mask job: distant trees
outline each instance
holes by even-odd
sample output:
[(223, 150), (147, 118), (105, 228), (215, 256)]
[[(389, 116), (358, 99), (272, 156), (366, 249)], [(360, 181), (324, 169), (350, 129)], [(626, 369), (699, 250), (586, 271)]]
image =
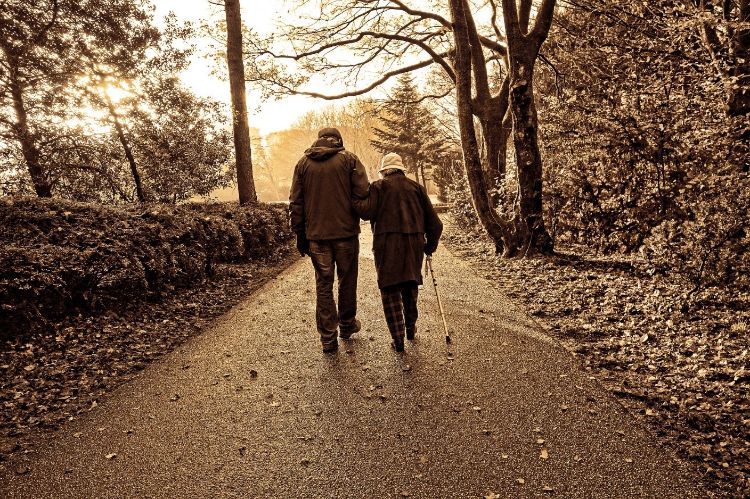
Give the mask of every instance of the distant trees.
[(366, 167), (370, 179), (375, 178), (380, 154), (369, 142), (374, 138), (372, 128), (377, 122), (375, 111), (377, 107), (376, 103), (368, 99), (356, 99), (344, 105), (331, 105), (306, 113), (287, 129), (271, 133), (264, 137), (264, 141), (255, 140), (253, 145), (255, 153), (254, 167), (259, 196), (265, 200), (279, 201), (288, 199), (293, 169), (305, 150), (311, 146), (317, 137), (318, 129), (334, 125), (341, 131), (346, 149), (356, 154)]
[(382, 153), (394, 152), (399, 154), (403, 159), (408, 172), (414, 174), (417, 181), (425, 185), (425, 167), (438, 164), (446, 148), (445, 140), (441, 138), (431, 112), (426, 108), (410, 74), (405, 74), (400, 76), (391, 94), (378, 110), (377, 119), (379, 123), (373, 130), (375, 138), (371, 140), (371, 144)]

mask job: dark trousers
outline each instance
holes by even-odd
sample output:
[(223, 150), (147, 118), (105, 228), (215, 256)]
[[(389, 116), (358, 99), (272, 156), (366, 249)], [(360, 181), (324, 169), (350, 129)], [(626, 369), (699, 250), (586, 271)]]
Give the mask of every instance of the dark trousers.
[[(326, 345), (337, 341), (337, 329), (339, 325), (344, 329), (353, 326), (356, 316), (357, 306), (356, 297), (357, 289), (359, 240), (357, 235), (349, 238), (329, 240), (310, 241), (310, 254), (316, 275), (316, 324), (321, 337), (321, 342)], [(338, 276), (338, 310), (333, 293), (334, 276)]]
[(384, 312), (387, 324), (392, 338), (403, 338), (405, 334), (405, 329), (414, 327), (418, 318), (417, 300), (418, 298), (418, 284), (413, 281), (392, 285), (380, 289)]

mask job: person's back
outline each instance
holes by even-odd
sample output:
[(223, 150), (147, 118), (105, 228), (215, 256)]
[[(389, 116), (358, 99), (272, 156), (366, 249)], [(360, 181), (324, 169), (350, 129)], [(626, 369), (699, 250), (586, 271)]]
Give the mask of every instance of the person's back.
[(376, 271), (387, 324), (397, 351), (404, 351), (404, 337), (414, 339), (416, 333), (418, 285), (422, 284), (421, 266), (424, 254), (431, 255), (437, 247), (442, 230), (442, 224), (431, 203), (424, 187), (405, 176), (403, 164), (400, 155), (389, 153), (383, 157), (379, 171), (384, 178), (371, 184), (368, 199), (354, 199), (353, 203), (359, 215), (370, 220), (373, 230), (373, 249)]
[(394, 233), (412, 234), (417, 233), (425, 234), (425, 207), (429, 199), (423, 186), (402, 174), (393, 174), (373, 183), (371, 188), (377, 191), (378, 202), (377, 211), (373, 214), (372, 221), (373, 234)]
[[(338, 346), (337, 338), (339, 329), (342, 338), (348, 338), (362, 327), (356, 317), (356, 297), (359, 245), (359, 218), (352, 208), (352, 197), (366, 197), (368, 190), (368, 182), (365, 168), (354, 154), (345, 151), (340, 133), (334, 127), (320, 130), (318, 138), (296, 165), (290, 195), (290, 219), (292, 230), (297, 234), (297, 246), (301, 254), (310, 256), (316, 273), (316, 324), (325, 352), (334, 352)], [(337, 274), (339, 283), (338, 308), (333, 296), (333, 282)]]
[[(358, 193), (352, 193), (352, 176), (357, 167), (358, 159), (352, 154), (339, 147), (334, 146), (332, 141), (327, 138), (321, 138), (307, 151), (295, 170), (295, 177), (301, 181), (298, 186), (304, 193), (302, 203), (303, 216), (293, 221), (295, 232), (303, 228), (309, 240), (327, 240), (354, 236), (360, 232), (359, 218), (354, 212), (351, 205), (351, 198), (353, 194), (365, 195), (366, 183)], [(304, 226), (300, 225), (304, 219)]]

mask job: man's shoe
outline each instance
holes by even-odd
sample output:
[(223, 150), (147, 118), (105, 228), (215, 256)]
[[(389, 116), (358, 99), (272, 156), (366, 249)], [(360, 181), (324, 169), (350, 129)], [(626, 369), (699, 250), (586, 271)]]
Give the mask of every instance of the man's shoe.
[(335, 353), (338, 349), (338, 343), (336, 340), (335, 342), (323, 345), (323, 353)]
[(403, 337), (399, 337), (393, 339), (392, 345), (396, 352), (403, 352), (404, 350), (404, 339)]
[(354, 321), (350, 327), (345, 328), (341, 327), (339, 328), (340, 332), (339, 337), (345, 340), (350, 339), (352, 335), (360, 331), (361, 329), (361, 323), (358, 319), (354, 319)]
[(417, 328), (415, 324), (414, 326), (406, 328), (406, 338), (409, 340), (414, 340), (416, 334)]

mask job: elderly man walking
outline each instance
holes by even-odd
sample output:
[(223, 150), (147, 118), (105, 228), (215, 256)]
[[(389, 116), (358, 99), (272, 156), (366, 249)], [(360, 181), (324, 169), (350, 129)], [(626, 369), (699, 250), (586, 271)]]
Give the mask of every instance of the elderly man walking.
[(373, 236), (373, 250), (378, 281), (386, 320), (396, 352), (404, 351), (404, 336), (413, 341), (416, 333), (418, 285), (422, 284), (421, 268), (424, 254), (430, 255), (436, 250), (443, 226), (433, 207), (424, 187), (405, 176), (402, 160), (398, 154), (390, 153), (383, 157), (379, 171), (382, 179), (371, 183), (368, 199), (362, 200), (354, 199), (353, 203), (361, 217), (371, 221)]
[[(345, 340), (361, 329), (361, 323), (356, 319), (359, 242), (359, 218), (352, 207), (352, 199), (367, 197), (368, 185), (366, 170), (356, 155), (345, 150), (340, 132), (335, 128), (322, 128), (318, 134), (318, 138), (296, 165), (290, 193), (290, 210), (291, 226), (297, 237), (297, 247), (300, 253), (311, 257), (316, 277), (316, 324), (325, 353), (332, 353), (338, 349), (338, 334)], [(338, 276), (338, 309), (334, 299), (333, 290), (334, 276)]]

